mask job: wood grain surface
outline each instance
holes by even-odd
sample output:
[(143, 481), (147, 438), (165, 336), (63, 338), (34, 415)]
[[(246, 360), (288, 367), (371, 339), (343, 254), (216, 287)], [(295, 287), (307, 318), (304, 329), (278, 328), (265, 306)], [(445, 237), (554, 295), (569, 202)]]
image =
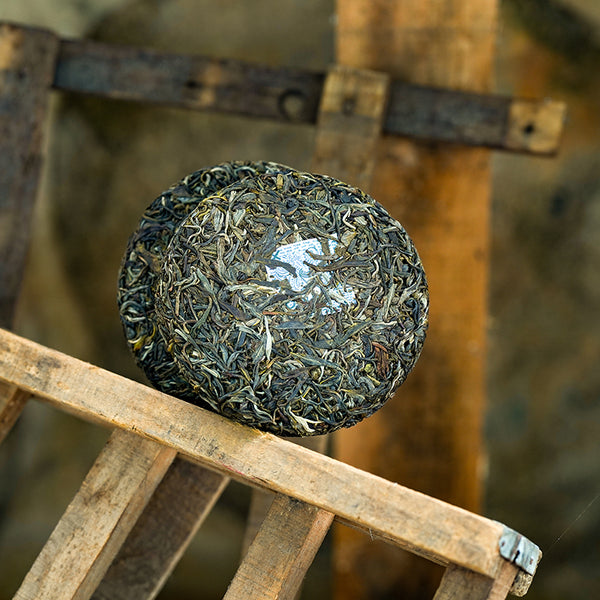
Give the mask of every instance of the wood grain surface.
[(296, 596), (303, 579), (333, 520), (334, 514), (281, 494), (277, 494), (259, 530), (226, 593), (224, 600), (293, 600)]
[(59, 47), (59, 39), (49, 32), (0, 23), (0, 283), (0, 327), (11, 327), (16, 303), (20, 291), (31, 231), (31, 218), (36, 198), (42, 160), (42, 136), (47, 114), (48, 101)]
[(149, 600), (157, 596), (196, 533), (227, 485), (229, 478), (200, 466), (176, 457), (163, 478), (93, 595), (93, 600)]
[[(483, 460), (481, 427), (485, 397), (485, 379), (490, 203), (490, 156), (487, 150), (415, 142), (384, 135), (379, 145), (371, 194), (403, 224), (414, 241), (423, 262), (430, 289), (430, 326), (421, 359), (393, 399), (380, 411), (357, 426), (336, 435), (336, 457), (365, 470), (474, 511), (479, 511)], [(353, 67), (379, 70), (413, 85), (436, 86), (472, 93), (486, 93), (490, 90), (496, 28), (496, 0), (337, 0), (337, 62)], [(373, 544), (340, 527), (334, 544), (337, 598), (351, 600), (385, 598), (396, 595), (408, 599), (432, 596), (441, 573), (409, 556), (392, 552), (388, 546)]]
[(246, 427), (127, 379), (42, 346), (0, 329), (0, 380), (13, 384), (63, 410), (90, 421), (131, 431), (179, 452), (188, 459), (251, 485), (288, 495), (334, 514), (338, 520), (364, 530), (368, 539), (379, 538), (445, 565), (451, 563), (494, 578), (505, 560), (500, 557), (498, 546), (504, 528), (501, 524), (386, 480), (269, 434)]
[[(70, 504), (14, 596), (14, 600), (86, 600), (90, 597), (144, 508), (150, 496), (160, 481), (176, 454), (175, 450), (118, 429), (112, 435), (88, 474), (79, 491)], [(80, 394), (85, 397), (85, 392), (81, 389)]]

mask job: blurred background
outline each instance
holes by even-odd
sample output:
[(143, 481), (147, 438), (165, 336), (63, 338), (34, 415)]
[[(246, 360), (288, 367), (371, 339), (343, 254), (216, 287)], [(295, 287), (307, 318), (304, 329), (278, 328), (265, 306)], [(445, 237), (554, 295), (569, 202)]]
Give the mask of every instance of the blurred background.
[[(539, 544), (545, 554), (528, 597), (533, 600), (586, 599), (600, 597), (600, 303), (600, 3), (596, 0), (502, 0), (497, 47), (496, 92), (524, 97), (566, 100), (569, 116), (559, 156), (550, 159), (495, 153), (493, 159), (493, 205), (489, 335), (488, 399), (485, 436), (487, 455), (485, 515), (506, 523)], [(146, 206), (166, 187), (197, 168), (233, 159), (271, 160), (307, 169), (313, 148), (313, 127), (139, 105), (54, 93), (46, 138), (46, 160), (25, 284), (15, 330), (22, 335), (131, 378), (142, 380), (123, 341), (115, 300), (116, 276), (126, 241)], [(0, 19), (49, 28), (66, 37), (79, 37), (181, 52), (324, 70), (334, 61), (334, 1), (320, 0), (2, 0)], [(107, 438), (109, 433), (32, 401), (0, 451), (0, 600), (10, 599)], [(234, 483), (201, 530), (159, 598), (221, 598), (239, 558), (249, 491)], [(329, 597), (327, 541), (305, 585), (305, 598)]]

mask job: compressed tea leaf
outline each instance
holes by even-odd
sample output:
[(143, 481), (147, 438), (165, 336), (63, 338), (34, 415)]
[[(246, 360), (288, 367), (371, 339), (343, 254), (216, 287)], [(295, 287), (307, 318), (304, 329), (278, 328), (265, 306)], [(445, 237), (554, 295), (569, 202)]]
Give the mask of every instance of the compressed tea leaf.
[(272, 162), (232, 162), (195, 172), (159, 196), (144, 213), (137, 231), (131, 236), (120, 271), (118, 301), (126, 338), (139, 365), (157, 388), (251, 426), (284, 436), (318, 435), (355, 424), (381, 407), (408, 375), (420, 354), (427, 326), (428, 298), (426, 279), (416, 249), (401, 225), (367, 194), (331, 177), (301, 172)]

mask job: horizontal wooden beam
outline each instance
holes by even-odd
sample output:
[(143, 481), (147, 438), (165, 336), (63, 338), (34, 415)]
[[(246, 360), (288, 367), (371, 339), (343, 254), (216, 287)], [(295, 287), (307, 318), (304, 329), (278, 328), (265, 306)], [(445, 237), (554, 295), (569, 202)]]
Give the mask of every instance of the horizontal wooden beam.
[(334, 514), (337, 519), (440, 564), (453, 564), (493, 578), (498, 574), (504, 561), (499, 552), (499, 542), (505, 527), (501, 524), (370, 474), (272, 435), (246, 427), (127, 379), (42, 346), (4, 330), (0, 330), (0, 379), (79, 417), (109, 426), (131, 431), (174, 449), (190, 460), (249, 484), (285, 494)]
[(152, 103), (198, 110), (206, 110), (287, 121), (315, 123), (324, 75), (296, 69), (271, 67), (234, 60), (168, 53), (83, 40), (79, 41), (62, 41), (53, 87), (63, 90), (92, 94), (109, 98)]
[[(117, 99), (151, 103), (197, 110), (206, 110), (299, 123), (315, 123), (326, 74), (297, 69), (274, 67), (231, 60), (168, 53), (89, 41), (75, 41), (63, 40), (61, 44), (54, 82), (54, 88)], [(565, 115), (565, 106), (562, 102), (513, 99), (509, 97), (464, 92), (419, 86), (394, 80), (390, 89), (390, 99), (383, 125), (384, 133), (435, 142), (446, 142), (542, 155), (555, 153), (558, 148)], [(348, 97), (348, 107), (354, 100)]]
[(49, 32), (0, 23), (0, 282), (0, 327), (11, 327), (25, 267), (38, 184), (41, 172), (43, 131), (48, 110), (49, 90), (53, 78), (59, 45), (58, 38)]
[(234, 577), (223, 600), (292, 600), (297, 597), (300, 586), (333, 520), (333, 514), (278, 493), (275, 497), (263, 522)]

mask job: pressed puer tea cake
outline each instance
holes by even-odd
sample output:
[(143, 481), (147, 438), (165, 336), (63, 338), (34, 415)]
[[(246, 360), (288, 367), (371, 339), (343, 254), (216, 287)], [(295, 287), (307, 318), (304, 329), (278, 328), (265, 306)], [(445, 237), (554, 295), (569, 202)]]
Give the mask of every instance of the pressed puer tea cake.
[(195, 172), (160, 195), (146, 210), (127, 247), (119, 275), (118, 302), (125, 335), (139, 366), (158, 389), (253, 427), (281, 435), (296, 436), (315, 435), (354, 425), (380, 408), (405, 379), (420, 354), (427, 326), (428, 298), (426, 279), (418, 253), (403, 227), (366, 193), (333, 178), (299, 171), (271, 162), (231, 162)]

